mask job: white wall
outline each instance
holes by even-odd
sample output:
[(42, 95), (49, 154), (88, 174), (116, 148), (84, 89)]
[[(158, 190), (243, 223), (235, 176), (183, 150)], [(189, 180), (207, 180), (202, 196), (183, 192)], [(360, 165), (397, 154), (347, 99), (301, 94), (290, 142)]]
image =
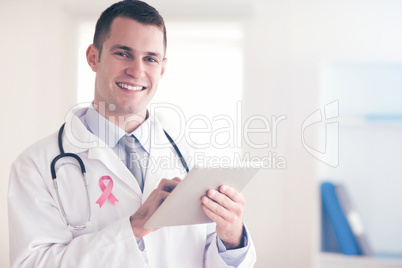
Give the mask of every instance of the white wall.
[[(261, 173), (246, 189), (247, 206), (245, 220), (251, 230), (257, 248), (258, 260), (256, 267), (313, 267), (315, 263), (314, 254), (318, 249), (318, 196), (315, 166), (317, 161), (304, 150), (301, 144), (301, 126), (305, 118), (320, 107), (319, 98), (319, 76), (321, 64), (326, 61), (341, 60), (376, 61), (402, 61), (402, 55), (402, 13), (402, 2), (389, 0), (381, 1), (342, 0), (338, 1), (273, 1), (225, 1), (198, 2), (194, 1), (152, 1), (166, 17), (203, 19), (222, 17), (233, 20), (238, 19), (244, 23), (246, 36), (243, 118), (259, 113), (267, 117), (284, 115), (288, 118), (279, 124), (277, 147), (263, 150), (244, 147), (244, 151), (256, 156), (264, 156), (270, 151), (286, 158), (287, 168), (283, 170), (268, 170)], [(75, 102), (75, 25), (83, 18), (97, 16), (111, 1), (2, 1), (0, 5), (0, 22), (3, 40), (0, 44), (0, 70), (1, 130), (0, 170), (2, 179), (0, 183), (1, 237), (8, 237), (6, 205), (6, 196), (9, 167), (14, 158), (28, 145), (58, 129), (68, 108)], [(0, 247), (0, 267), (8, 267), (8, 240), (3, 238)], [(272, 138), (263, 135), (255, 136), (263, 142)]]
[(2, 41), (0, 45), (0, 98), (1, 102), (0, 111), (1, 120), (0, 143), (0, 177), (0, 234), (2, 238), (0, 244), (0, 267), (8, 267), (8, 245), (7, 194), (9, 170), (12, 162), (22, 150), (37, 140), (54, 132), (64, 120), (65, 113), (75, 101), (75, 37), (73, 33), (74, 23), (61, 7), (59, 3), (51, 1), (43, 1), (39, 4), (33, 1), (1, 1), (0, 6), (0, 20)]
[[(247, 216), (254, 220), (248, 224), (258, 232), (256, 242), (259, 253), (258, 267), (294, 267), (312, 267), (315, 263), (315, 259), (309, 258), (314, 250), (318, 250), (317, 200), (318, 196), (315, 167), (319, 162), (306, 152), (301, 146), (301, 127), (304, 120), (312, 113), (327, 103), (319, 103), (319, 81), (321, 65), (327, 61), (402, 61), (402, 37), (399, 33), (402, 25), (402, 2), (396, 1), (254, 1), (252, 18), (248, 22), (248, 32), (246, 53), (245, 102), (247, 106), (247, 114), (259, 113), (269, 115), (277, 115), (286, 114), (288, 118), (280, 130), (277, 150), (286, 156), (288, 167), (285, 172), (266, 172), (265, 177), (261, 176), (247, 191), (249, 203), (258, 204), (265, 210), (249, 210)], [(264, 153), (253, 150), (256, 154)]]

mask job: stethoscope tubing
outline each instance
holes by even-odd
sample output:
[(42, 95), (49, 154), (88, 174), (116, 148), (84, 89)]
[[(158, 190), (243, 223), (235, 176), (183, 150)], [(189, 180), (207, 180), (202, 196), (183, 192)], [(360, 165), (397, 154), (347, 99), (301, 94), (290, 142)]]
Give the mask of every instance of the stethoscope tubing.
[[(58, 145), (60, 154), (55, 157), (52, 161), (50, 166), (52, 179), (53, 181), (53, 185), (56, 191), (56, 194), (61, 213), (68, 226), (68, 229), (73, 230), (83, 230), (91, 224), (90, 220), (91, 218), (91, 210), (89, 194), (88, 187), (88, 182), (86, 176), (86, 169), (82, 159), (76, 154), (72, 153), (65, 153), (62, 142), (62, 137), (65, 125), (65, 123), (59, 128), (58, 137)], [(88, 211), (88, 218), (86, 223), (81, 225), (76, 225), (72, 224), (68, 219), (61, 201), (58, 184), (57, 182), (55, 166), (58, 160), (59, 160), (65, 157), (70, 157), (75, 159), (79, 163), (86, 191)], [(173, 140), (168, 133), (164, 130), (165, 135), (173, 147), (179, 157), (181, 162), (187, 173), (189, 172), (188, 166), (184, 158), (179, 149)]]

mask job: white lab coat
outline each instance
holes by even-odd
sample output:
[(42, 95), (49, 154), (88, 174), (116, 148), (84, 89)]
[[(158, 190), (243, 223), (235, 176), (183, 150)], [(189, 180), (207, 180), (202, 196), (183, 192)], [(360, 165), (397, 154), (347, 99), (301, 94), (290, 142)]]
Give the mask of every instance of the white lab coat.
[[(209, 224), (162, 228), (144, 237), (145, 251), (140, 250), (131, 229), (129, 218), (141, 205), (163, 178), (184, 177), (185, 171), (178, 160), (174, 166), (166, 164), (171, 157), (178, 157), (156, 120), (150, 154), (151, 167), (148, 167), (143, 194), (133, 176), (120, 160), (114, 152), (88, 130), (78, 117), (86, 111), (82, 109), (76, 112), (67, 120), (62, 140), (65, 152), (71, 152), (80, 155), (86, 167), (89, 189), (90, 204), (92, 212), (91, 225), (82, 231), (69, 231), (60, 213), (55, 190), (51, 178), (50, 163), (59, 152), (56, 133), (42, 140), (30, 147), (18, 157), (11, 169), (9, 189), (9, 204), (10, 254), (12, 267), (138, 267), (167, 268), (228, 267), (218, 254), (214, 224)], [(76, 162), (70, 158), (56, 165), (57, 175), (62, 202), (68, 218), (74, 223), (81, 224), (87, 220), (88, 213), (85, 189)], [(114, 205), (107, 199), (100, 209), (96, 202), (102, 193), (98, 182), (101, 177), (106, 175), (110, 176), (114, 183), (112, 193), (119, 200)], [(255, 251), (249, 235), (250, 247), (247, 256), (239, 267), (253, 267), (255, 260)], [(178, 144), (183, 156), (188, 157), (190, 152), (182, 145)]]

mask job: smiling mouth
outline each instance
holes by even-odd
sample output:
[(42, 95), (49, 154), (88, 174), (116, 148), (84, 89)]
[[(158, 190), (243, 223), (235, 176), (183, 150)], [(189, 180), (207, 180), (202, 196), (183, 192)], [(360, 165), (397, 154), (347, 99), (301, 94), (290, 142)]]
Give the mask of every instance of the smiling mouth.
[(120, 88), (125, 89), (132, 91), (139, 91), (144, 90), (147, 88), (143, 86), (133, 86), (123, 83), (116, 83)]

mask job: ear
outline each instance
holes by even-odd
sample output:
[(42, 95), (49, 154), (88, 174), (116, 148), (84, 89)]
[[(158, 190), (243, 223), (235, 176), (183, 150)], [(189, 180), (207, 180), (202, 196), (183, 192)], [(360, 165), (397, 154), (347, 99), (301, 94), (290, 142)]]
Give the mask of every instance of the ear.
[(167, 58), (164, 58), (162, 62), (161, 75), (162, 78), (163, 76), (165, 71), (167, 60)]
[(98, 55), (99, 55), (98, 51), (94, 45), (92, 44), (87, 48), (86, 55), (87, 61), (89, 65), (94, 72), (97, 72), (98, 60)]

